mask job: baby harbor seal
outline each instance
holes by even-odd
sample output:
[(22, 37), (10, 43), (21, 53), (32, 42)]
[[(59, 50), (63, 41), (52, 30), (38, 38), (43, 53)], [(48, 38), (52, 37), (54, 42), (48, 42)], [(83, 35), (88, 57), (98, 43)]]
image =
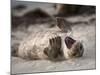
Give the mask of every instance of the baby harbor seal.
[(65, 33), (61, 34), (63, 33), (60, 33), (56, 34), (58, 33), (46, 32), (38, 32), (32, 35), (28, 38), (21, 42), (21, 43), (18, 50), (18, 56), (22, 57), (20, 58), (31, 59), (43, 59), (58, 60), (67, 59), (75, 57), (81, 57), (83, 54), (84, 49), (82, 43), (79, 41), (75, 40), (70, 37), (66, 36), (66, 34)]
[(17, 54), (18, 54), (19, 57), (27, 59), (43, 59), (56, 60), (60, 60), (72, 58), (77, 57), (81, 57), (83, 54), (84, 50), (83, 46), (81, 42), (77, 40), (75, 40), (67, 35), (67, 32), (62, 33), (62, 32), (57, 31), (53, 30), (43, 30), (45, 31), (34, 32), (27, 38), (26, 38), (20, 43)]

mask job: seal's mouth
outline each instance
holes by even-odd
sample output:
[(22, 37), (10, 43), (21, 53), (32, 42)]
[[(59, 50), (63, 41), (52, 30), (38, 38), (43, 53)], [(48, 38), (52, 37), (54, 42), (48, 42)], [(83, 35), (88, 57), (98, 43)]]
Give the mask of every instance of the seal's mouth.
[(69, 49), (73, 46), (72, 45), (77, 41), (71, 38), (72, 37), (67, 36), (65, 39), (65, 43), (68, 49)]

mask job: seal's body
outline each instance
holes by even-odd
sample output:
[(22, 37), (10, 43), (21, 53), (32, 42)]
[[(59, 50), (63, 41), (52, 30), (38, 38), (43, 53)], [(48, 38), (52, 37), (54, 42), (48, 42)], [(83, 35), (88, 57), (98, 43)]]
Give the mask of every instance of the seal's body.
[(67, 25), (67, 22), (65, 22), (65, 19), (59, 18), (57, 18), (56, 21), (57, 22), (56, 27), (55, 27), (51, 29), (35, 32), (34, 32), (28, 37), (23, 40), (20, 44), (17, 52), (18, 56), (19, 56), (26, 59), (43, 59), (58, 60), (66, 59), (75, 57), (79, 57), (83, 55), (84, 48), (83, 47), (82, 43), (79, 41), (73, 39), (67, 35), (68, 33), (68, 29), (72, 30), (69, 28), (71, 27), (67, 27), (71, 25)]
[(37, 32), (33, 33), (27, 38), (22, 41), (19, 46), (18, 52), (18, 56), (19, 56), (26, 59), (45, 59), (56, 60), (69, 59), (67, 58), (79, 57), (83, 55), (83, 45), (79, 42), (75, 40), (74, 41), (67, 36), (67, 33), (56, 32), (48, 31), (40, 31), (42, 32)]

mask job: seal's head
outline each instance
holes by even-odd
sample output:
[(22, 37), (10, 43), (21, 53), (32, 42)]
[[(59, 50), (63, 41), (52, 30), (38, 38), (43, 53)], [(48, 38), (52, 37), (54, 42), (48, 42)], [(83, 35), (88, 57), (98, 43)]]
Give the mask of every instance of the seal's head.
[(68, 56), (72, 58), (75, 57), (81, 57), (83, 54), (84, 50), (83, 46), (81, 42), (73, 39), (71, 37), (67, 36), (65, 39), (65, 43), (67, 48), (68, 48)]

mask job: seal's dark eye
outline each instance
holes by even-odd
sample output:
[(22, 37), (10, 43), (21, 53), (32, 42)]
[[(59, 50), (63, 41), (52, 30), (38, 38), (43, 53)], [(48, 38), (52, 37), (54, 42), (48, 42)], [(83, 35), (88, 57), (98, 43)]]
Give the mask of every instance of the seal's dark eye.
[(83, 47), (81, 43), (80, 45), (80, 49), (81, 51)]

